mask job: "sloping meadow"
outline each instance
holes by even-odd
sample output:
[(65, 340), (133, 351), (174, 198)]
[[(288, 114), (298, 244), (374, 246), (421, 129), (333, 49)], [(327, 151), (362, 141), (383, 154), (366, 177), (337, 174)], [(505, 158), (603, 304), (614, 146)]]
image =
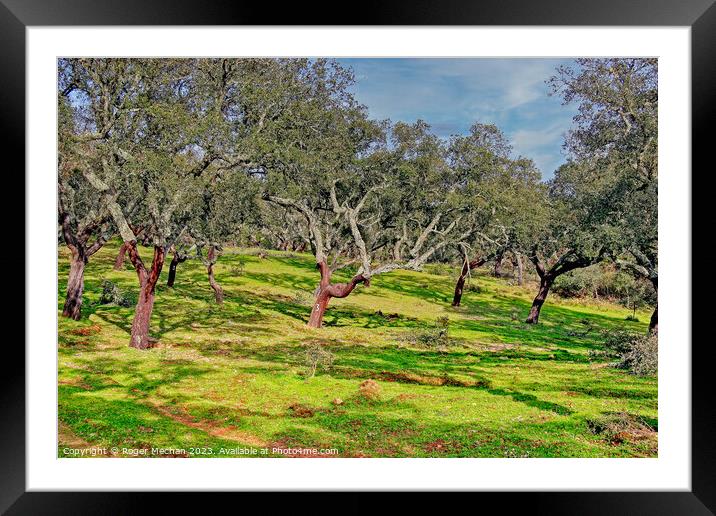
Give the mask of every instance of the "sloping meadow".
[[(86, 266), (84, 315), (79, 322), (59, 317), (59, 457), (79, 456), (77, 450), (99, 448), (110, 450), (105, 456), (187, 457), (301, 456), (301, 450), (315, 450), (318, 457), (653, 457), (657, 455), (657, 378), (639, 377), (590, 358), (589, 351), (602, 349), (605, 329), (645, 332), (650, 313), (637, 311), (638, 321), (625, 320), (632, 311), (615, 305), (548, 298), (538, 325), (525, 324), (535, 286), (519, 287), (476, 270), (459, 308), (450, 307), (457, 270), (427, 266), (425, 272), (397, 272), (376, 277), (369, 288), (361, 287), (348, 298), (332, 300), (320, 330), (305, 327), (318, 278), (312, 256), (298, 253), (228, 249), (216, 264), (216, 278), (226, 293), (223, 305), (216, 305), (204, 266), (196, 259), (179, 265), (174, 288), (165, 287), (167, 270), (162, 272), (150, 328), (154, 348), (142, 351), (127, 346), (137, 282), (129, 263), (123, 271), (112, 270), (118, 244), (104, 247)], [(58, 307), (61, 311), (69, 262), (65, 249), (60, 248)], [(129, 307), (102, 297), (109, 283), (130, 300)], [(337, 272), (336, 282), (348, 280), (352, 271)]]

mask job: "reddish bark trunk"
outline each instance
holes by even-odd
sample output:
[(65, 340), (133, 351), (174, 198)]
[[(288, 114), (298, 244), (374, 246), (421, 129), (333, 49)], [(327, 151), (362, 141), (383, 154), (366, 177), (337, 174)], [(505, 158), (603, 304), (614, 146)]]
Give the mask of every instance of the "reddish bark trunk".
[(313, 328), (320, 328), (322, 325), (323, 318), (330, 299), (334, 297), (343, 298), (348, 296), (354, 289), (358, 283), (362, 283), (366, 286), (370, 286), (370, 279), (365, 277), (361, 274), (354, 276), (349, 283), (331, 284), (330, 281), (331, 272), (325, 260), (316, 264), (320, 272), (321, 278), (318, 290), (307, 326)]
[(114, 270), (118, 271), (123, 270), (124, 266), (124, 262), (127, 248), (127, 244), (123, 243), (122, 244), (119, 249), (118, 255), (117, 255), (114, 266)]
[(330, 297), (325, 291), (319, 291), (318, 295), (317, 295), (308, 321), (307, 326), (313, 328), (321, 328), (323, 319)]
[(454, 307), (460, 306), (462, 296), (466, 279), (469, 271), (484, 264), (485, 260), (481, 258), (472, 261), (468, 263), (467, 261), (463, 262), (463, 266), (459, 277), (456, 283), (452, 305)]
[(131, 330), (130, 346), (139, 349), (146, 349), (152, 346), (149, 337), (149, 328), (155, 297), (155, 288), (162, 270), (166, 252), (162, 246), (154, 246), (154, 256), (151, 267), (148, 271), (139, 256), (135, 241), (127, 244), (127, 252), (137, 272), (140, 285), (140, 291)]
[(658, 332), (658, 305), (657, 305), (651, 317), (648, 332), (651, 334), (657, 334)]
[(82, 252), (73, 252), (71, 259), (70, 269), (68, 277), (66, 300), (63, 309), (62, 315), (75, 320), (79, 320), (81, 316), (81, 310), (84, 281), (84, 271), (86, 263), (86, 258)]
[(537, 324), (539, 319), (541, 308), (545, 301), (549, 292), (549, 290), (554, 280), (553, 278), (547, 276), (540, 279), (540, 287), (537, 295), (534, 300), (528, 317), (525, 323), (532, 324)]
[(216, 252), (214, 246), (210, 246), (207, 254), (208, 262), (207, 269), (210, 286), (211, 286), (213, 290), (215, 295), (215, 299), (217, 304), (222, 304), (224, 297), (223, 291), (221, 287), (215, 279), (214, 274), (214, 266), (216, 259)]

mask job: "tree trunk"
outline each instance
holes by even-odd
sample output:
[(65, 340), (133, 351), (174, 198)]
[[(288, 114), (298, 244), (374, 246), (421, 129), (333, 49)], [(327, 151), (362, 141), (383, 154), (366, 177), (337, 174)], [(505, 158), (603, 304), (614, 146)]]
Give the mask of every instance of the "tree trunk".
[(555, 278), (547, 277), (542, 277), (540, 281), (540, 287), (537, 295), (534, 300), (528, 317), (525, 323), (532, 324), (537, 324), (539, 319), (540, 311), (543, 304), (547, 297), (550, 288)]
[(330, 298), (326, 291), (319, 291), (314, 302), (307, 326), (311, 328), (320, 328), (322, 325), (322, 320)]
[(498, 277), (502, 277), (502, 269), (504, 253), (503, 252), (499, 252), (496, 256), (495, 260), (494, 269), (494, 276), (500, 278)]
[(149, 340), (149, 328), (155, 297), (154, 289), (147, 282), (141, 286), (139, 299), (135, 309), (135, 313), (131, 330), (131, 341), (130, 346), (139, 349), (146, 349), (152, 346)]
[(151, 347), (149, 336), (149, 328), (155, 297), (155, 288), (162, 270), (165, 257), (165, 251), (163, 247), (159, 246), (154, 246), (154, 256), (150, 270), (148, 272), (140, 259), (135, 243), (127, 245), (127, 251), (137, 271), (140, 285), (140, 291), (131, 330), (130, 347), (134, 347), (138, 349), (146, 349)]
[(210, 285), (214, 291), (216, 303), (220, 305), (223, 303), (224, 296), (223, 291), (221, 287), (215, 279), (214, 274), (214, 266), (216, 259), (216, 252), (214, 246), (210, 246), (207, 254), (208, 262), (207, 269), (209, 281)]
[(124, 262), (127, 248), (127, 244), (123, 243), (122, 244), (119, 249), (118, 255), (117, 255), (114, 266), (114, 270), (118, 271), (123, 270), (124, 266)]
[(515, 254), (514, 258), (514, 262), (516, 273), (517, 285), (522, 286), (523, 284), (523, 272), (524, 274), (522, 258), (519, 254)]
[(84, 281), (84, 271), (86, 263), (86, 258), (82, 252), (73, 252), (71, 259), (70, 270), (68, 278), (66, 300), (64, 306), (62, 315), (75, 320), (79, 320), (81, 316), (81, 310)]
[(175, 253), (170, 264), (169, 273), (168, 271), (167, 287), (173, 288), (175, 280), (176, 273), (176, 269), (179, 263), (179, 260), (176, 253)]
[(658, 305), (657, 305), (654, 310), (651, 317), (648, 332), (650, 334), (657, 334), (658, 332)]
[(454, 307), (460, 306), (462, 296), (466, 279), (469, 271), (483, 264), (485, 260), (483, 259), (479, 259), (469, 262), (465, 261), (462, 268), (461, 273), (456, 283), (452, 305)]
[(322, 325), (323, 317), (329, 302), (332, 297), (344, 298), (350, 294), (358, 283), (362, 283), (368, 287), (370, 284), (370, 279), (365, 277), (361, 274), (354, 276), (349, 283), (331, 284), (330, 280), (331, 273), (329, 268), (324, 259), (315, 266), (320, 270), (321, 278), (320, 282), (307, 326), (311, 328), (320, 328)]

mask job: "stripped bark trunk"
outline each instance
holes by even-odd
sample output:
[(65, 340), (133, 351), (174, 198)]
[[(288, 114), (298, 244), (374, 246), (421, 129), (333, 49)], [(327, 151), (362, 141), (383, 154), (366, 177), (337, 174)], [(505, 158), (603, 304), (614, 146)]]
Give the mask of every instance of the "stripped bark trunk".
[(62, 315), (78, 321), (81, 316), (82, 299), (84, 283), (84, 271), (87, 260), (86, 256), (80, 249), (72, 252), (70, 267), (67, 285), (67, 293)]
[(548, 295), (550, 289), (555, 279), (550, 275), (545, 275), (540, 278), (540, 285), (538, 293), (534, 300), (528, 317), (525, 323), (532, 324), (537, 324), (539, 319), (541, 309)]
[(124, 262), (127, 248), (127, 244), (123, 242), (119, 249), (118, 254), (116, 258), (114, 266), (114, 270), (117, 271), (123, 270), (124, 266)]
[(462, 296), (466, 279), (471, 270), (484, 264), (486, 260), (483, 257), (469, 262), (464, 261), (461, 273), (456, 283), (452, 305), (454, 307), (460, 306)]
[[(106, 225), (106, 219), (97, 219), (79, 229), (72, 227), (70, 214), (62, 208), (61, 196), (59, 197), (60, 209), (58, 216), (58, 221), (61, 228), (64, 241), (71, 254), (70, 263), (70, 269), (68, 277), (66, 298), (62, 314), (64, 316), (78, 321), (81, 317), (81, 311), (84, 282), (84, 270), (90, 256), (102, 248), (111, 234)], [(89, 240), (95, 233), (99, 233), (93, 243), (89, 246)]]
[(139, 349), (146, 349), (152, 346), (149, 337), (149, 328), (155, 297), (155, 288), (162, 270), (165, 257), (165, 249), (160, 246), (154, 246), (154, 255), (151, 268), (147, 270), (138, 253), (136, 242), (127, 242), (127, 253), (136, 270), (140, 286), (140, 291), (131, 330), (130, 346)]
[(361, 274), (355, 275), (349, 283), (330, 284), (331, 273), (326, 261), (322, 260), (315, 265), (319, 270), (321, 278), (309, 320), (307, 326), (313, 328), (320, 328), (322, 325), (323, 318), (330, 299), (334, 297), (343, 298), (348, 296), (354, 289), (358, 283), (362, 283), (366, 286), (370, 286), (370, 279), (365, 277)]
[(216, 303), (222, 305), (224, 297), (223, 291), (221, 287), (215, 279), (214, 274), (214, 266), (217, 258), (216, 254), (216, 250), (214, 246), (210, 246), (207, 253), (207, 260), (208, 258), (207, 268), (208, 276), (210, 285), (214, 291)]

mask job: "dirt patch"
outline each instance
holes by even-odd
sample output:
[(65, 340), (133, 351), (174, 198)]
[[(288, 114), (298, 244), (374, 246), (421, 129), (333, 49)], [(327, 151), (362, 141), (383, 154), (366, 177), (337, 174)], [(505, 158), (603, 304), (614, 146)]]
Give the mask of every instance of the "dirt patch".
[(299, 403), (295, 403), (289, 406), (290, 415), (293, 417), (302, 418), (309, 418), (313, 417), (315, 413), (315, 409)]
[(436, 440), (426, 443), (423, 446), (424, 451), (428, 453), (454, 453), (459, 451), (461, 447), (456, 443), (444, 440), (445, 439), (436, 439)]
[(93, 325), (88, 327), (73, 329), (68, 332), (73, 335), (84, 336), (88, 336), (96, 334), (101, 332), (102, 328), (98, 325)]
[(235, 441), (257, 447), (266, 447), (266, 442), (257, 436), (232, 426), (222, 426), (212, 421), (198, 420), (184, 411), (180, 413), (171, 412), (167, 407), (155, 402), (149, 402), (148, 405), (161, 414), (175, 421), (190, 427), (201, 430), (213, 436)]
[(81, 379), (74, 377), (76, 378), (62, 379), (58, 380), (58, 385), (65, 385), (80, 388), (84, 390), (92, 390), (92, 386), (88, 384)]

